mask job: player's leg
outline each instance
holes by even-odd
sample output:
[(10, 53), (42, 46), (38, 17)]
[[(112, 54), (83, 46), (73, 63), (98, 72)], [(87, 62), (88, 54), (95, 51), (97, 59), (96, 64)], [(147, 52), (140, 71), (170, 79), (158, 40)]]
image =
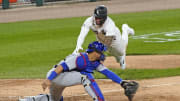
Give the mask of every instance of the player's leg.
[[(80, 72), (74, 71), (70, 71), (72, 72), (63, 72), (59, 74), (56, 78), (52, 80), (52, 84), (50, 88), (50, 94), (53, 101), (63, 101), (61, 97), (62, 97), (62, 93), (65, 87), (73, 86), (74, 85), (81, 84), (81, 76)], [(51, 72), (56, 68), (53, 68), (48, 72), (47, 77), (49, 76), (50, 72)]]
[(82, 75), (82, 83), (84, 86), (86, 92), (92, 97), (93, 101), (104, 101), (104, 97), (100, 89), (95, 81), (93, 76), (90, 74), (86, 74), (88, 75)]
[(116, 61), (120, 63), (121, 68), (124, 69), (125, 67), (125, 58), (126, 50), (128, 42), (127, 38), (129, 37), (124, 35), (126, 34), (124, 32), (121, 36), (121, 34), (118, 28), (117, 27), (115, 31), (116, 35), (116, 40), (113, 40), (113, 41), (110, 48), (108, 48), (109, 51), (111, 55), (113, 55), (116, 59)]
[(81, 73), (76, 71), (73, 71), (69, 72), (63, 72), (54, 79), (51, 81), (57, 85), (66, 87), (76, 85), (81, 84)]
[(46, 94), (40, 94), (36, 96), (33, 96), (27, 97), (23, 99), (19, 99), (19, 101), (52, 101), (50, 95)]
[(116, 57), (119, 58), (119, 62), (121, 67), (121, 69), (125, 69), (126, 67), (126, 53), (125, 53), (121, 56)]
[[(62, 93), (65, 87), (71, 86), (74, 85), (81, 84), (81, 74), (79, 72), (73, 71), (71, 72), (64, 72), (59, 75), (53, 80), (51, 81), (53, 82), (50, 88), (50, 96), (46, 94), (41, 94), (34, 97), (30, 97), (23, 99), (18, 100), (20, 101), (63, 101)], [(51, 72), (55, 70), (55, 68), (52, 68), (47, 74), (47, 78), (51, 73)]]
[(32, 97), (28, 97), (24, 99), (20, 99), (19, 101), (63, 101), (63, 98), (62, 93), (65, 87), (57, 86), (56, 84), (52, 83), (52, 85), (50, 87), (50, 95), (48, 94), (42, 94)]
[[(56, 85), (68, 87), (69, 86), (80, 84), (81, 84), (81, 73), (76, 71), (73, 71), (69, 72), (63, 72), (59, 74), (56, 78), (51, 81), (56, 84)], [(51, 72), (55, 70), (57, 66), (56, 65), (50, 70), (49, 71), (46, 76), (48, 79), (48, 77), (51, 73)]]
[(123, 30), (126, 34), (126, 31), (128, 35), (135, 35), (135, 32), (133, 28), (129, 27), (129, 25), (127, 24), (123, 24), (122, 27), (122, 32)]
[(123, 40), (125, 45), (124, 49), (125, 49), (123, 53), (123, 55), (119, 56), (120, 61), (119, 59), (119, 61), (122, 69), (125, 69), (126, 67), (126, 51), (128, 44), (128, 36), (130, 35), (134, 35), (135, 34), (134, 29), (130, 28), (127, 24), (123, 24), (122, 27), (122, 42)]
[(84, 87), (86, 92), (92, 97), (93, 101), (98, 101), (97, 97), (95, 93), (92, 89), (91, 86), (91, 82), (87, 77), (86, 75), (82, 75), (82, 83)]
[(59, 75), (54, 79), (52, 81), (54, 85), (52, 86), (50, 90), (50, 94), (53, 100), (54, 101), (63, 101), (62, 94), (63, 91), (65, 87), (73, 86), (74, 85), (81, 84), (81, 76), (80, 72), (73, 71), (71, 72), (64, 72)]
[(122, 69), (125, 69), (126, 67), (126, 60), (125, 62), (126, 58), (125, 60), (127, 45), (128, 47), (128, 35), (134, 35), (134, 30), (127, 25), (128, 24), (123, 24), (122, 27), (122, 36), (118, 28), (116, 28), (116, 40), (113, 40), (110, 50), (111, 50), (110, 53), (116, 58), (117, 62), (119, 62)]
[(50, 95), (51, 101), (63, 101), (63, 97), (62, 94), (65, 88), (66, 87), (55, 85), (57, 84), (53, 83), (52, 84), (50, 87)]
[(123, 24), (122, 27), (122, 40), (124, 40), (126, 45), (128, 45), (128, 36), (130, 35), (134, 35), (135, 34), (134, 29), (130, 27), (126, 24)]

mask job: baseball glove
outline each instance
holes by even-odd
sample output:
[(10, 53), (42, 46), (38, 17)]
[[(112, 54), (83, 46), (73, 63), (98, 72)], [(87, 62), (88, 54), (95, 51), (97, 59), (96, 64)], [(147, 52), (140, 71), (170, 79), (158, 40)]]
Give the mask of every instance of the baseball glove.
[(126, 81), (122, 81), (121, 85), (124, 89), (124, 92), (127, 97), (128, 97), (129, 101), (133, 101), (132, 100), (139, 86), (139, 84), (137, 82), (133, 81), (128, 81), (130, 82)]

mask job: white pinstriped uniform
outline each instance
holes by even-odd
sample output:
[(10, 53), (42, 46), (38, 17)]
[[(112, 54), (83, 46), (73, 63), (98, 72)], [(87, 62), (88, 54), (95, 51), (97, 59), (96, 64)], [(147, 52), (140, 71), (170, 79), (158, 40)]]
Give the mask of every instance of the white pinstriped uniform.
[[(108, 50), (111, 54), (112, 55), (116, 57), (117, 62), (123, 61), (125, 62), (126, 49), (128, 44), (128, 34), (130, 33), (134, 34), (134, 30), (128, 27), (127, 28), (127, 24), (123, 24), (122, 29), (122, 35), (119, 29), (115, 24), (113, 20), (109, 17), (107, 17), (106, 21), (104, 23), (101, 27), (99, 27), (95, 24), (95, 20), (93, 16), (92, 16), (88, 18), (87, 18), (81, 28), (80, 34), (79, 34), (77, 42), (76, 48), (73, 53), (78, 53), (78, 50), (81, 49), (82, 49), (82, 45), (84, 42), (85, 38), (87, 35), (90, 29), (95, 33), (97, 40), (107, 45), (108, 46)], [(102, 38), (104, 36), (108, 39), (107, 37), (114, 37), (110, 43), (110, 45), (109, 46), (108, 43), (105, 43), (110, 41), (108, 41), (102, 42), (100, 38)], [(120, 67), (123, 69), (126, 67), (124, 66), (125, 67)], [(101, 34), (101, 36), (97, 36)], [(124, 29), (123, 27), (124, 25)], [(106, 40), (105, 38), (104, 40)]]

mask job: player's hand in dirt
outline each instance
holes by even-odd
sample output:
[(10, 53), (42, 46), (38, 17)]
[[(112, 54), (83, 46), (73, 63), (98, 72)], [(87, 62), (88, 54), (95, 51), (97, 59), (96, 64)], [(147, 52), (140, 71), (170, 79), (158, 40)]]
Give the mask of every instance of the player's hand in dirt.
[(51, 81), (47, 79), (41, 84), (41, 85), (43, 89), (44, 92), (48, 86), (48, 88), (49, 88), (51, 84)]

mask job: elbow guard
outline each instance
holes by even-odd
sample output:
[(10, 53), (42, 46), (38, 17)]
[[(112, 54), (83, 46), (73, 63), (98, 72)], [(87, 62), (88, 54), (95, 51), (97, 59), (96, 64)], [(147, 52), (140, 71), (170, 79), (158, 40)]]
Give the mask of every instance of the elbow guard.
[(60, 64), (63, 68), (63, 72), (68, 71), (69, 71), (69, 69), (68, 65), (64, 62)]

